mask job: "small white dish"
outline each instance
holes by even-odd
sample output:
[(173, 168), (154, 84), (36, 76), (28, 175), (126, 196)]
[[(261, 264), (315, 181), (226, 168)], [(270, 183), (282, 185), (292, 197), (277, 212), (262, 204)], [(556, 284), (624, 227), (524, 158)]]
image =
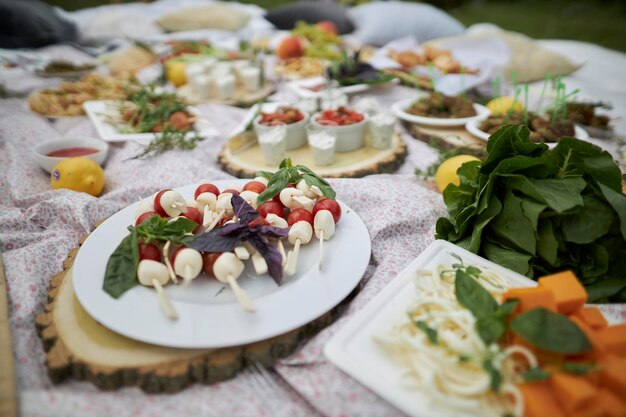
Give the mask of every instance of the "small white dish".
[[(306, 125), (309, 119), (309, 114), (301, 110), (300, 111), (304, 117), (303, 119), (295, 123), (289, 124), (286, 125), (287, 131), (286, 136), (287, 150), (291, 150), (299, 148), (305, 145), (307, 141), (306, 130)], [(270, 130), (274, 128), (273, 126), (267, 126), (259, 123), (261, 116), (257, 116), (253, 123), (255, 131), (258, 136), (261, 132)], [(272, 111), (278, 110), (276, 109)]]
[[(465, 125), (466, 130), (471, 134), (476, 137), (487, 141), (491, 135), (485, 132), (480, 129), (480, 124), (484, 118), (468, 121)], [(582, 140), (586, 140), (589, 139), (589, 135), (584, 129), (577, 125), (575, 125), (575, 137)], [(545, 144), (551, 149), (554, 148), (558, 142), (550, 142)]]
[(341, 126), (333, 125), (325, 125), (318, 122), (317, 119), (322, 113), (316, 113), (311, 118), (311, 123), (318, 129), (332, 132), (336, 138), (336, 152), (348, 152), (364, 147), (365, 137), (368, 127), (368, 115), (360, 113), (365, 117), (362, 121), (353, 124)]
[(466, 417), (488, 415), (487, 412), (471, 413), (462, 413), (438, 403), (433, 403), (426, 393), (416, 388), (410, 388), (402, 379), (404, 369), (397, 365), (375, 340), (374, 336), (389, 330), (406, 311), (409, 304), (416, 298), (415, 281), (416, 271), (435, 268), (439, 264), (450, 265), (459, 261), (452, 254), (460, 256), (466, 265), (472, 265), (495, 272), (508, 280), (512, 287), (528, 287), (537, 286), (536, 282), (510, 270), (502, 267), (447, 241), (436, 240), (414, 260), (364, 307), (352, 316), (324, 347), (324, 354), (331, 362), (408, 415), (414, 417)]
[(57, 157), (47, 156), (52, 152), (70, 148), (90, 148), (97, 149), (97, 152), (83, 156), (93, 160), (101, 166), (104, 162), (108, 154), (108, 144), (100, 140), (92, 138), (64, 138), (46, 141), (39, 144), (32, 150), (37, 161), (42, 168), (48, 172), (51, 172), (54, 166), (65, 159), (70, 158), (70, 156), (66, 157)]
[(422, 97), (418, 96), (417, 98), (407, 99), (394, 103), (391, 108), (393, 113), (400, 119), (412, 123), (430, 126), (450, 127), (457, 126), (464, 126), (468, 121), (476, 120), (487, 117), (489, 115), (489, 111), (485, 106), (474, 103), (473, 106), (477, 114), (475, 116), (460, 118), (441, 118), (420, 116), (411, 114), (404, 111), (415, 101)]
[[(117, 126), (107, 120), (108, 118), (117, 116), (117, 103), (114, 101), (88, 101), (82, 104), (87, 115), (94, 125), (99, 135), (104, 141), (111, 142), (123, 142), (131, 140), (139, 141), (143, 143), (147, 143), (154, 139), (157, 134), (153, 133), (124, 133), (120, 132)], [(218, 136), (219, 133), (213, 124), (207, 119), (202, 114), (197, 108), (189, 106), (186, 111), (196, 116), (196, 120), (194, 124), (195, 131), (198, 135), (206, 138), (212, 136)], [(194, 132), (190, 132), (186, 135), (193, 135)]]

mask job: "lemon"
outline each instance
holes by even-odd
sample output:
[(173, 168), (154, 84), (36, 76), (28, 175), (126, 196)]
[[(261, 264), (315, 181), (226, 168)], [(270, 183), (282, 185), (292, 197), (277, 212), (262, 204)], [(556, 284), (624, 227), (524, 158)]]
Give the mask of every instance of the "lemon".
[(185, 61), (176, 59), (169, 59), (164, 64), (166, 77), (175, 87), (179, 87), (187, 83), (186, 75), (185, 71), (187, 63)]
[(438, 188), (441, 192), (451, 183), (456, 185), (460, 185), (460, 180), (457, 174), (457, 170), (463, 163), (471, 161), (481, 161), (473, 155), (457, 155), (446, 160), (439, 166), (435, 174), (435, 181)]
[(510, 110), (513, 112), (523, 112), (524, 108), (523, 104), (519, 101), (515, 100), (514, 97), (505, 96), (495, 98), (488, 102), (486, 106), (490, 110), (493, 115), (501, 115), (506, 114)]
[(51, 172), (50, 182), (53, 189), (64, 188), (87, 193), (94, 196), (98, 196), (101, 192), (104, 186), (104, 172), (100, 166), (94, 161), (88, 158), (82, 157), (67, 158), (55, 165)]

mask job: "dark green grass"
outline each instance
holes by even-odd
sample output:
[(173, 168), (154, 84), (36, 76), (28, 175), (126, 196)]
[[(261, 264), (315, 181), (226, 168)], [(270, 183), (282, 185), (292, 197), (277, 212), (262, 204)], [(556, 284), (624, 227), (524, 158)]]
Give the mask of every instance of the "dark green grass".
[[(569, 39), (591, 42), (610, 48), (626, 52), (626, 0), (498, 0), (474, 0), (448, 11), (464, 24), (468, 26), (475, 23), (490, 22), (508, 30), (520, 32), (539, 39)], [(109, 3), (101, 0), (48, 0), (49, 3), (71, 10)], [(292, 0), (240, 0), (244, 3), (253, 3), (267, 9), (276, 7), (292, 2)]]

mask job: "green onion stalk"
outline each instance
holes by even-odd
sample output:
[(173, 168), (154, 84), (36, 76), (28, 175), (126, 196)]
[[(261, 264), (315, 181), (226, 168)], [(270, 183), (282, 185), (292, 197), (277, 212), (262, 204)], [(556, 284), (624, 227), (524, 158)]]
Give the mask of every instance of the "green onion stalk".
[(521, 88), (519, 86), (515, 88), (515, 91), (514, 98), (511, 105), (507, 111), (507, 112), (506, 116), (504, 120), (504, 124), (508, 124), (507, 123), (510, 118), (513, 111), (514, 105), (516, 103), (519, 96), (521, 92)]

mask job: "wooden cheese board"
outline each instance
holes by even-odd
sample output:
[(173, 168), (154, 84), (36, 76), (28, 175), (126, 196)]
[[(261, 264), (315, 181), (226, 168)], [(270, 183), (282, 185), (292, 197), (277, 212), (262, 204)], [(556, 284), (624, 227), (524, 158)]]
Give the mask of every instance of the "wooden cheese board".
[(72, 282), (72, 265), (82, 243), (86, 240), (86, 235), (64, 262), (64, 269), (50, 279), (49, 301), (43, 313), (36, 317), (36, 325), (46, 353), (46, 362), (50, 378), (55, 384), (70, 378), (89, 381), (101, 389), (110, 390), (128, 386), (136, 386), (149, 393), (177, 392), (194, 383), (211, 384), (234, 377), (249, 364), (271, 365), (275, 361), (292, 353), (302, 341), (310, 337), (334, 321), (358, 289), (354, 290), (341, 304), (306, 325), (282, 335), (247, 345), (218, 349), (184, 349), (163, 347), (136, 341), (118, 334), (101, 325), (84, 310), (75, 295)]
[(466, 148), (476, 150), (484, 150), (486, 146), (487, 142), (470, 134), (464, 126), (456, 127), (447, 127), (425, 126), (412, 123), (403, 122), (405, 127), (412, 137), (441, 149), (446, 150), (458, 148)]
[[(394, 172), (401, 166), (407, 156), (407, 147), (400, 135), (395, 134), (390, 149), (380, 150), (366, 146), (351, 152), (336, 152), (336, 162), (329, 166), (316, 166), (313, 161), (312, 153), (308, 145), (287, 152), (287, 157), (291, 158), (294, 164), (302, 164), (310, 167), (322, 177), (331, 178), (359, 178), (367, 175)], [(254, 132), (246, 131), (231, 138), (224, 146), (218, 157), (218, 162), (223, 170), (239, 178), (253, 178), (256, 172), (260, 170), (275, 171), (277, 167), (266, 164)]]

